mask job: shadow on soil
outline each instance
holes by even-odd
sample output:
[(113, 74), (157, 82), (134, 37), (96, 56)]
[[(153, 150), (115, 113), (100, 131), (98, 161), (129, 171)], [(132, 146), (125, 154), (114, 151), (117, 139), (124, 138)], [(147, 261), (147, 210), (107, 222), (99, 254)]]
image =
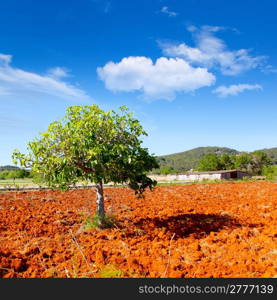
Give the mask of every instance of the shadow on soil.
[(217, 232), (224, 228), (234, 228), (243, 226), (237, 220), (229, 216), (225, 216), (213, 214), (180, 214), (182, 215), (173, 216), (166, 218), (143, 218), (138, 221), (134, 225), (145, 232), (150, 233), (152, 228), (164, 228), (165, 232), (169, 232), (171, 235), (175, 232), (175, 238), (182, 238), (187, 236), (193, 234), (195, 238), (202, 238), (211, 232)]

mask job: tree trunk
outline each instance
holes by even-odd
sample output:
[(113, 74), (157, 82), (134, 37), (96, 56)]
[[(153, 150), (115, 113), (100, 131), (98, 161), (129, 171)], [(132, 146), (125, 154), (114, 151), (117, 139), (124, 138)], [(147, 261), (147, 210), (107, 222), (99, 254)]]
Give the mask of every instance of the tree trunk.
[(100, 219), (103, 219), (105, 215), (104, 204), (103, 186), (102, 182), (96, 184), (97, 197), (96, 204), (96, 212)]

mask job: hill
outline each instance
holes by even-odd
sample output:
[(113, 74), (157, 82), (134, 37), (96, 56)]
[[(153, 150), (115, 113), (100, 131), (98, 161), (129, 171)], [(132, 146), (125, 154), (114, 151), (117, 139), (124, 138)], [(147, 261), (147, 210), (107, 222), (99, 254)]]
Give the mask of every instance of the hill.
[[(177, 171), (178, 172), (184, 172), (196, 168), (198, 164), (202, 157), (209, 153), (214, 153), (220, 155), (225, 154), (239, 154), (244, 152), (233, 149), (225, 147), (220, 147), (212, 146), (214, 147), (208, 146), (210, 147), (200, 147), (196, 148), (186, 151), (178, 153), (170, 154), (168, 155), (158, 156), (157, 159), (160, 165), (160, 169), (153, 170), (153, 173), (159, 173), (160, 170), (166, 167)], [(265, 152), (273, 162), (273, 163), (277, 164), (277, 148), (272, 148), (268, 149), (264, 149), (258, 150)]]
[(198, 164), (202, 157), (209, 153), (215, 153), (219, 155), (226, 154), (224, 153), (231, 154), (239, 154), (240, 152), (234, 149), (229, 148), (225, 147), (219, 147), (213, 146), (215, 147), (200, 147), (190, 150), (178, 153), (168, 155), (160, 156), (157, 158), (160, 165), (160, 169), (167, 167), (175, 170), (179, 172), (183, 172), (197, 167)]
[(271, 148), (267, 149), (263, 149), (259, 150), (267, 154), (270, 159), (271, 159), (274, 164), (277, 164), (277, 148)]
[(7, 165), (5, 166), (0, 166), (0, 171), (9, 171), (21, 169), (19, 167)]

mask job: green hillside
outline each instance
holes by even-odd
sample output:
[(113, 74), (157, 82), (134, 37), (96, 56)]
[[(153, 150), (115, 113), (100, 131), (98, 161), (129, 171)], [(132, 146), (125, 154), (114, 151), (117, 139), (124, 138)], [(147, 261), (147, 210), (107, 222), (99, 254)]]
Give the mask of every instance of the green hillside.
[(267, 154), (270, 159), (271, 159), (274, 164), (277, 164), (277, 148), (271, 148), (267, 149), (263, 149), (259, 150), (262, 151)]
[(0, 171), (9, 171), (21, 169), (19, 167), (8, 165), (4, 165), (6, 166), (0, 166)]
[[(244, 153), (231, 148), (223, 147), (219, 147), (213, 146), (215, 147), (200, 147), (190, 150), (178, 153), (168, 155), (160, 156), (157, 158), (160, 165), (160, 169), (153, 170), (153, 173), (159, 173), (161, 169), (166, 168), (172, 169), (178, 172), (184, 172), (196, 168), (198, 164), (202, 157), (209, 153), (215, 153), (219, 155), (225, 154), (237, 154)], [(265, 149), (259, 150), (266, 153), (273, 162), (277, 164), (277, 148), (272, 148), (270, 149)]]
[(209, 153), (215, 153), (219, 155), (226, 154), (224, 153), (231, 154), (238, 154), (240, 153), (236, 150), (225, 147), (199, 147), (194, 149), (182, 152), (158, 157), (158, 161), (160, 165), (160, 169), (167, 167), (175, 170), (179, 172), (182, 172), (187, 171), (191, 169), (196, 168), (199, 162), (202, 157)]

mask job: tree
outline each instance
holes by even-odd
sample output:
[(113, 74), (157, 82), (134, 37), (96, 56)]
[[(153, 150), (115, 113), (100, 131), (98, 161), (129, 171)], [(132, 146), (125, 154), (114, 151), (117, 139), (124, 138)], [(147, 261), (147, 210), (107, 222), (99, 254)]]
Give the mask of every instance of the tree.
[(219, 156), (213, 153), (208, 153), (201, 159), (197, 168), (198, 171), (208, 171), (221, 170), (222, 168), (222, 164)]
[(244, 153), (237, 156), (236, 155), (235, 164), (235, 168), (242, 171), (251, 173), (251, 166), (252, 158), (250, 154), (248, 153)]
[(264, 167), (269, 165), (271, 161), (270, 160), (267, 155), (267, 154), (261, 151), (256, 151), (252, 153), (244, 153), (236, 157), (235, 165), (237, 169), (247, 172), (254, 175), (261, 175), (262, 171)]
[(162, 169), (161, 167), (160, 174), (164, 175), (173, 174), (179, 173), (171, 167), (163, 167)]
[(257, 175), (261, 175), (262, 173), (263, 168), (267, 166), (271, 163), (271, 161), (267, 155), (267, 154), (261, 151), (256, 151), (252, 153), (252, 173)]
[(272, 180), (276, 179), (277, 177), (277, 165), (270, 165), (265, 167), (264, 167), (262, 171), (262, 175), (265, 176), (266, 176), (267, 179)]
[(220, 158), (220, 160), (222, 167), (223, 170), (231, 170), (235, 168), (235, 164), (234, 159), (235, 161), (234, 155), (230, 155), (226, 153), (227, 154), (223, 154)]
[(104, 201), (103, 184), (110, 182), (119, 183), (127, 183), (135, 192), (140, 198), (147, 187), (151, 189), (156, 185), (156, 181), (151, 180), (146, 174), (154, 168), (158, 168), (159, 166), (154, 156), (148, 153), (148, 149), (141, 146), (142, 141), (138, 137), (148, 134), (143, 129), (138, 120), (134, 119), (132, 113), (128, 113), (128, 108), (124, 106), (120, 107), (120, 114), (112, 110), (107, 112), (102, 110), (96, 105), (91, 106), (72, 106), (68, 108), (65, 116), (62, 120), (51, 123), (46, 132), (39, 134), (42, 136), (34, 140), (28, 144), (29, 153), (25, 155), (16, 150), (14, 151), (13, 156), (14, 162), (26, 167), (32, 168), (32, 171), (42, 174), (47, 185), (53, 188), (58, 188), (62, 190), (67, 190), (71, 185), (75, 185), (78, 181), (83, 180), (96, 183), (97, 198), (96, 201), (97, 205), (96, 212), (99, 219), (99, 225), (101, 226), (105, 216)]

